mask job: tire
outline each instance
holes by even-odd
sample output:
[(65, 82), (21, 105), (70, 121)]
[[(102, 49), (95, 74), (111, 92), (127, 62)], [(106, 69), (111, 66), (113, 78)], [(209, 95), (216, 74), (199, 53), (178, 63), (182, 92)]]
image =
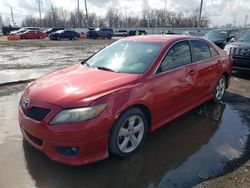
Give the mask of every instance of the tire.
[(226, 77), (223, 74), (218, 81), (215, 88), (213, 98), (213, 100), (215, 103), (219, 103), (221, 100), (224, 94), (226, 89), (227, 81)]
[[(131, 155), (137, 151), (143, 144), (144, 143), (147, 136), (148, 130), (148, 123), (147, 119), (141, 110), (138, 108), (133, 107), (122, 113), (114, 125), (111, 131), (109, 139), (109, 153), (119, 157), (126, 157)], [(129, 124), (130, 121), (130, 126)]]
[(59, 42), (61, 39), (58, 35), (56, 38)]
[(109, 34), (107, 37), (107, 39), (111, 39), (113, 37)]

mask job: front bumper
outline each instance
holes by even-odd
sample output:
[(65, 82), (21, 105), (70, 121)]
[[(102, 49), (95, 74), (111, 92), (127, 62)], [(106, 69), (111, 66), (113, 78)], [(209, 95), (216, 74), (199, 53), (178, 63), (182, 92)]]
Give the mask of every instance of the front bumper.
[(250, 71), (250, 58), (241, 57), (237, 56), (233, 56), (233, 69), (236, 70), (246, 71)]
[[(108, 157), (108, 145), (109, 131), (111, 127), (112, 123), (110, 119), (106, 118), (105, 114), (94, 119), (86, 121), (79, 123), (75, 123), (71, 125), (67, 124), (63, 125), (48, 125), (49, 119), (57, 113), (53, 111), (57, 111), (60, 109), (53, 110), (46, 118), (40, 122), (34, 120), (26, 116), (23, 111), (21, 107), (19, 107), (19, 122), (21, 131), (25, 139), (34, 147), (44, 153), (50, 158), (55, 161), (66, 164), (71, 165), (81, 165), (97, 161)], [(75, 156), (71, 157), (63, 155), (55, 149), (59, 147), (75, 147), (79, 148), (79, 153)]]

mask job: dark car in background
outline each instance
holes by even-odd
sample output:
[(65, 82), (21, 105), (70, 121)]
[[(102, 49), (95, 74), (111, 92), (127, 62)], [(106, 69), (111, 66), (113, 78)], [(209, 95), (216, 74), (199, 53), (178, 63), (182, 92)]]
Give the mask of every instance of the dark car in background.
[(245, 71), (250, 72), (250, 30), (248, 30), (240, 36), (240, 38), (235, 42), (229, 44), (225, 46), (225, 50), (232, 55), (233, 59), (233, 68), (234, 70)]
[(17, 27), (4, 26), (3, 25), (2, 30), (3, 35), (7, 35), (11, 33), (10, 32), (21, 29), (18, 27)]
[(51, 40), (59, 40), (63, 39), (76, 40), (80, 38), (80, 34), (74, 31), (70, 30), (60, 30), (58, 31), (57, 31), (53, 33), (50, 34), (49, 37)]
[(87, 33), (87, 37), (91, 39), (96, 39), (100, 37), (101, 38), (105, 38), (110, 39), (112, 38), (114, 33), (113, 30), (114, 29), (106, 28), (89, 28), (89, 31)]
[(48, 35), (55, 32), (60, 30), (64, 30), (64, 28), (50, 28), (46, 30), (46, 32)]
[(229, 42), (233, 42), (238, 39), (241, 34), (241, 31), (237, 29), (216, 29), (218, 30), (213, 30), (208, 32), (208, 33), (204, 35), (204, 39), (205, 38), (213, 42), (219, 47), (222, 49), (224, 49), (225, 45)]
[(130, 30), (128, 34), (128, 36), (132, 36), (143, 35), (147, 35), (147, 32), (144, 30)]

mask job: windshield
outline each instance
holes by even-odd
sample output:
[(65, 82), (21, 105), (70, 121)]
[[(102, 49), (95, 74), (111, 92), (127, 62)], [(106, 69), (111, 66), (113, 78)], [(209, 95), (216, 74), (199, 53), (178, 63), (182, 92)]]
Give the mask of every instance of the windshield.
[(65, 31), (63, 30), (59, 30), (54, 33), (63, 33)]
[(219, 40), (226, 40), (228, 36), (228, 32), (230, 31), (223, 30), (220, 30), (216, 31), (209, 31), (206, 35), (205, 33), (204, 38), (206, 38), (206, 39), (214, 41)]
[(158, 43), (147, 42), (129, 41), (120, 41), (115, 43), (105, 48), (99, 52), (87, 61), (87, 63), (90, 67), (97, 68), (103, 68), (118, 72), (137, 74), (141, 74), (145, 72), (152, 63), (161, 49), (164, 44)]
[(248, 31), (246, 32), (240, 36), (241, 37), (237, 40), (240, 42), (250, 42), (250, 31)]

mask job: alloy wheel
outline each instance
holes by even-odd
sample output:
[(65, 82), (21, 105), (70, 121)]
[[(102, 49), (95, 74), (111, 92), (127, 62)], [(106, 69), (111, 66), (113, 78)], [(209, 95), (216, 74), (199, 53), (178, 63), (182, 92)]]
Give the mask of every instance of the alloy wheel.
[(117, 140), (118, 148), (119, 148), (121, 152), (126, 153), (132, 152), (134, 150), (138, 147), (142, 140), (144, 133), (145, 126), (144, 123), (143, 119), (140, 116), (136, 115), (132, 115), (124, 121), (124, 122), (120, 128), (118, 134)]

